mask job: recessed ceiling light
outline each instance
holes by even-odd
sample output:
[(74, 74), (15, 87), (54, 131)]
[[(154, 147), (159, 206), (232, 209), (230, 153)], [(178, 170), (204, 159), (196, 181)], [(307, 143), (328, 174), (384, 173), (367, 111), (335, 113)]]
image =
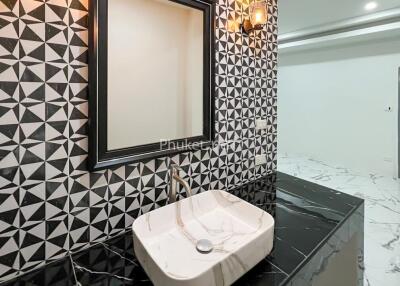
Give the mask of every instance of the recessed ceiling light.
[(367, 3), (364, 7), (365, 10), (370, 11), (376, 9), (378, 6), (377, 2), (371, 2)]

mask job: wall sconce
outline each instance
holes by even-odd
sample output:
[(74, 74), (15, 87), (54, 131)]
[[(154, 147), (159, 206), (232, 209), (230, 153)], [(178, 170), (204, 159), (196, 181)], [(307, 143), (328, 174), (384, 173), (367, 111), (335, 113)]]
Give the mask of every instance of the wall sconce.
[(249, 34), (251, 31), (256, 30), (260, 30), (264, 27), (263, 26), (267, 24), (268, 19), (267, 4), (265, 1), (257, 1), (255, 0), (250, 6), (250, 19), (245, 19), (242, 24), (242, 28), (245, 33)]

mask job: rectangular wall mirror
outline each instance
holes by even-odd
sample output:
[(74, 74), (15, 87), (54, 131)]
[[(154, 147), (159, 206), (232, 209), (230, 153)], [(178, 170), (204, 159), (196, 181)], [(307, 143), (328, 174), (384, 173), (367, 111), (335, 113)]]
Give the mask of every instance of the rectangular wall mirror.
[(195, 146), (212, 144), (214, 124), (214, 34), (215, 8), (212, 0), (108, 0), (104, 1), (92, 0), (90, 8), (93, 16), (91, 19), (89, 51), (89, 169), (95, 170), (125, 163), (168, 155), (189, 150)]

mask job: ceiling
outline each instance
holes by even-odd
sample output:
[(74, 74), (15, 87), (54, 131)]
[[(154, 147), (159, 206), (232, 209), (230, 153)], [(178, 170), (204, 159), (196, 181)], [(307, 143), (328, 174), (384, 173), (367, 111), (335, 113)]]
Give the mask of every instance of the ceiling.
[(279, 0), (278, 3), (279, 9), (278, 26), (280, 34), (301, 30), (307, 28), (318, 26), (373, 13), (394, 8), (400, 8), (400, 0), (378, 0), (374, 1), (378, 4), (377, 8), (371, 11), (367, 11), (363, 8), (367, 3), (372, 2), (371, 0)]

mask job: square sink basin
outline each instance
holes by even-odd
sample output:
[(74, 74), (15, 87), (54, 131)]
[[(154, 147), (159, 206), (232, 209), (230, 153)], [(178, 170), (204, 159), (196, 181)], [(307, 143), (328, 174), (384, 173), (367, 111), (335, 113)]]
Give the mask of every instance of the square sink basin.
[(273, 247), (274, 225), (274, 219), (270, 214), (225, 191), (214, 190), (204, 192), (157, 209), (141, 216), (133, 224), (133, 237), (135, 253), (140, 263), (151, 280), (156, 286), (185, 285), (201, 286), (224, 285), (230, 285), (253, 267), (270, 253)]

